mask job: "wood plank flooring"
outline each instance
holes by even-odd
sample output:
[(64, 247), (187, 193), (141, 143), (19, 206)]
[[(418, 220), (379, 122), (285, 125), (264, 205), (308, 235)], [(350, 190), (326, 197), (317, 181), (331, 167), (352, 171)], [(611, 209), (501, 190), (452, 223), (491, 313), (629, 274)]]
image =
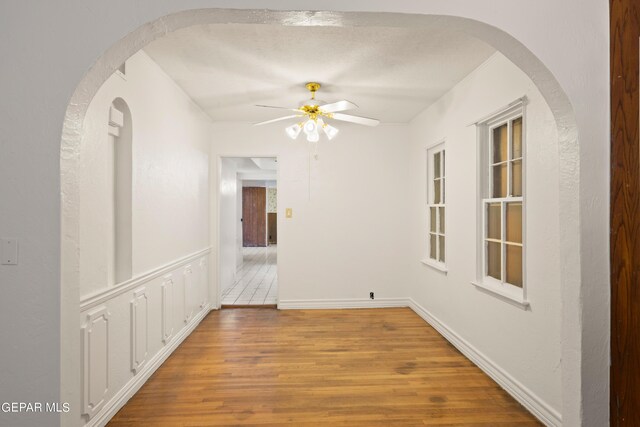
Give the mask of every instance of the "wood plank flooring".
[(385, 309), (334, 310), (272, 310), (238, 309), (212, 312), (112, 420), (108, 426), (216, 426), (220, 425), (301, 426), (323, 425), (340, 426), (406, 426), (429, 425), (500, 426), (540, 426), (535, 418), (412, 311), (406, 307)]

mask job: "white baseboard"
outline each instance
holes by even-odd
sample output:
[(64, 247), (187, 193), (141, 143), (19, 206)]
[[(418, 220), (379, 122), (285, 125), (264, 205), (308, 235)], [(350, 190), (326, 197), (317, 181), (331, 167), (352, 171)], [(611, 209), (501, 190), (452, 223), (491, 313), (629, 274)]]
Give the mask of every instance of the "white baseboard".
[(501, 368), (494, 362), (461, 337), (411, 298), (409, 300), (409, 307), (421, 317), (470, 360), (495, 381), (513, 397), (526, 408), (543, 423), (547, 426), (558, 427), (562, 425), (561, 415), (538, 396)]
[(278, 301), (278, 309), (342, 309), (365, 308), (377, 308), (400, 307), (409, 307), (410, 301), (408, 298), (379, 298), (374, 300), (362, 298), (363, 299), (350, 299), (296, 300), (282, 300)]
[(192, 318), (191, 322), (172, 338), (172, 340), (165, 346), (153, 357), (144, 366), (135, 376), (131, 378), (119, 392), (115, 394), (113, 398), (84, 426), (89, 427), (104, 427), (109, 421), (145, 383), (150, 377), (164, 362), (183, 341), (189, 336), (202, 320), (211, 310), (211, 305), (207, 303), (197, 315)]

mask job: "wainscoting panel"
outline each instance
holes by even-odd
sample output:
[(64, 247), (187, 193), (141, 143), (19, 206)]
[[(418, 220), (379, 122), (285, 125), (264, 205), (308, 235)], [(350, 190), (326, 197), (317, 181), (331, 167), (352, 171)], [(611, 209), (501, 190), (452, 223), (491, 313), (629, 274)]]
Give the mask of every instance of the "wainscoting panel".
[(211, 309), (211, 305), (207, 298), (209, 285), (208, 259), (211, 250), (205, 249), (133, 278), (127, 282), (91, 295), (80, 302), (83, 347), (83, 363), (81, 370), (83, 393), (83, 413), (79, 424), (87, 426), (105, 426), (109, 420), (144, 383), (185, 338), (190, 334)]
[(109, 366), (108, 362), (109, 348), (109, 313), (106, 306), (104, 306), (91, 311), (86, 314), (86, 323), (83, 329), (83, 348), (84, 352), (83, 363), (84, 388), (83, 399), (83, 413), (90, 418), (94, 416), (104, 405), (109, 386)]
[(148, 353), (148, 299), (145, 287), (134, 292), (134, 297), (131, 303), (131, 356), (131, 370), (135, 373), (145, 364)]
[(170, 274), (164, 277), (162, 287), (162, 339), (165, 344), (170, 341), (173, 334), (173, 292), (174, 284), (172, 275)]
[[(209, 272), (208, 269), (208, 264), (206, 258), (201, 258), (199, 262), (199, 275), (200, 273), (199, 281), (202, 283), (209, 283), (208, 276)], [(198, 308), (201, 309), (208, 303), (209, 287), (200, 287), (198, 296), (199, 294)]]
[(187, 324), (192, 317), (194, 309), (195, 308), (191, 300), (194, 299), (193, 281), (193, 270), (191, 264), (185, 266), (183, 272), (183, 301), (184, 323)]

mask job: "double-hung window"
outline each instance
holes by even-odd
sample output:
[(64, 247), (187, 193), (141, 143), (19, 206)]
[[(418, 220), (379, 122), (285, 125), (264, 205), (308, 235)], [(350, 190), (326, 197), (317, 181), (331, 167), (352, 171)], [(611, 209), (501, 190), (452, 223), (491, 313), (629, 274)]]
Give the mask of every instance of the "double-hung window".
[(519, 101), (491, 118), (479, 124), (480, 162), (479, 169), (481, 174), (480, 205), (482, 224), (479, 231), (482, 256), (479, 279), (482, 284), (499, 293), (514, 296), (516, 300), (524, 301), (524, 232), (523, 228), (524, 202), (524, 115), (523, 102)]
[(427, 188), (428, 256), (426, 263), (443, 270), (445, 269), (446, 255), (445, 226), (445, 197), (446, 193), (445, 176), (445, 146), (443, 141), (427, 150)]

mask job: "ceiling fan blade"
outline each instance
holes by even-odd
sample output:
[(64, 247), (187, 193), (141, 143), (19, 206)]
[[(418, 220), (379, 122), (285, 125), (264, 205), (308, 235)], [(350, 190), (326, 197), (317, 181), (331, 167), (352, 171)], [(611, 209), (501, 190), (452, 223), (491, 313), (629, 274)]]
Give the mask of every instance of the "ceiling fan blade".
[(257, 107), (267, 108), (280, 109), (291, 111), (300, 111), (299, 109), (293, 108), (276, 106), (262, 105), (254, 105)]
[(254, 126), (259, 126), (276, 122), (293, 118), (297, 118), (302, 116), (300, 115), (289, 115), (291, 116), (286, 116), (270, 120), (257, 123), (254, 124)]
[(340, 101), (320, 106), (320, 108), (322, 111), (330, 113), (335, 112), (344, 111), (359, 108), (356, 104), (346, 100), (342, 100)]
[(338, 113), (334, 113), (332, 116), (333, 119), (343, 121), (369, 126), (377, 126), (380, 122), (379, 120), (357, 116), (350, 115)]

